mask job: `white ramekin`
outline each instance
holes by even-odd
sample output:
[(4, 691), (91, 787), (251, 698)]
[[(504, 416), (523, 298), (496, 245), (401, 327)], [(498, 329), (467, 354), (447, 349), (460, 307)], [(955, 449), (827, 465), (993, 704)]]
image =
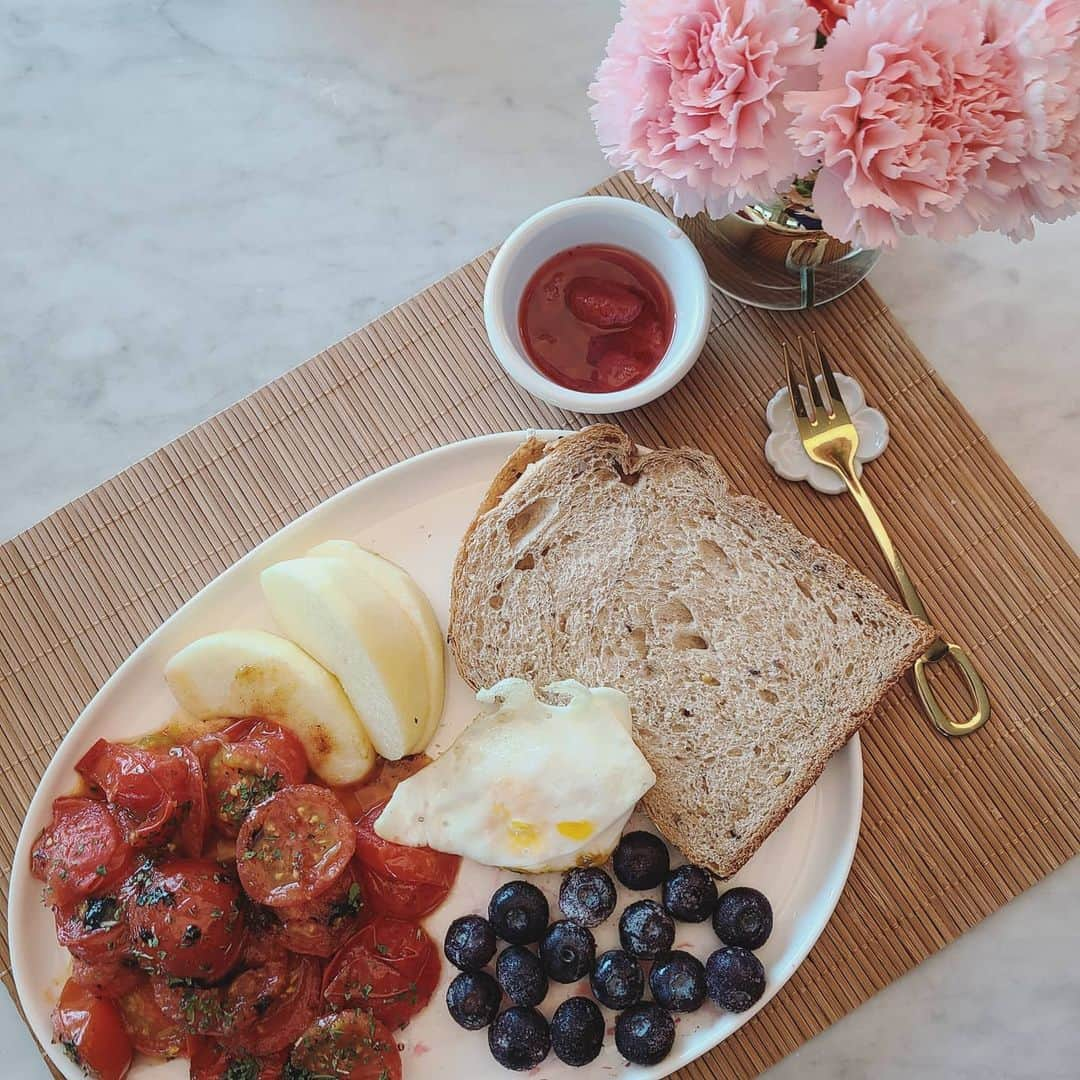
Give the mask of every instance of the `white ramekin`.
[[(703, 348), (709, 325), (711, 297), (708, 276), (699, 253), (684, 233), (665, 216), (639, 203), (615, 197), (591, 196), (562, 201), (538, 212), (515, 229), (496, 254), (486, 281), (484, 304), (486, 331), (496, 356), (508, 375), (531, 394), (552, 405), (582, 413), (615, 413), (644, 405), (668, 391), (690, 370)], [(626, 248), (650, 262), (669, 286), (674, 306), (675, 324), (672, 339), (659, 365), (644, 379), (635, 385), (610, 393), (590, 393), (564, 388), (534, 367), (523, 349), (517, 320), (522, 292), (536, 270), (548, 259), (567, 248), (583, 244), (605, 244)]]

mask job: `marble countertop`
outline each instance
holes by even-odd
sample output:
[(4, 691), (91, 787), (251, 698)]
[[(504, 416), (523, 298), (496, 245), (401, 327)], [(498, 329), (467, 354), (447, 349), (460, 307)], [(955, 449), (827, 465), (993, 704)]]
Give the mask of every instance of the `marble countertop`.
[[(616, 15), (617, 0), (469, 0), (451, 5), (367, 0), (0, 0), (0, 206), (4, 207), (0, 258), (0, 537), (8, 537), (498, 241), (522, 218), (547, 203), (578, 193), (607, 175), (587, 118), (584, 90)], [(985, 235), (946, 248), (912, 241), (882, 261), (871, 279), (900, 320), (1072, 544), (1080, 544), (1080, 309), (1075, 301), (1079, 218), (1047, 229), (1025, 246)], [(1076, 924), (1080, 860), (1075, 860), (771, 1070), (775, 1078), (1074, 1078), (1080, 1053), (1080, 936)], [(0, 999), (0, 1034), (8, 1077), (48, 1075), (6, 995)]]

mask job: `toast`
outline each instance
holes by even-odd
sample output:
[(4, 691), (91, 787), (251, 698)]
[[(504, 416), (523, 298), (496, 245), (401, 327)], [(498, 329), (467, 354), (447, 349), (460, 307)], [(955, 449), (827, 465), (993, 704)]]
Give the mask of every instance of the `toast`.
[(660, 832), (688, 858), (727, 878), (742, 866), (818, 778), (832, 754), (846, 743), (882, 697), (932, 641), (935, 633), (887, 597), (876, 585), (755, 499), (731, 493), (715, 458), (691, 449), (640, 451), (620, 428), (598, 424), (549, 444), (530, 438), (502, 466), (463, 539), (452, 576), (449, 644), (462, 677), (477, 689), (509, 676), (532, 678), (539, 686), (564, 678), (622, 689), (631, 699), (635, 739), (658, 777), (643, 804)]

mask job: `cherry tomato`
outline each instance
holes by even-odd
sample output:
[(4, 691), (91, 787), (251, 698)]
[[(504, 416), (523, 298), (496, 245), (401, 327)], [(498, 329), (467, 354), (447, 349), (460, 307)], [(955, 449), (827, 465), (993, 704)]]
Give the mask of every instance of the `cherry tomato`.
[(385, 802), (370, 807), (360, 818), (356, 827), (357, 839), (356, 858), (364, 869), (363, 883), (365, 894), (374, 910), (407, 918), (419, 918), (431, 912), (445, 900), (455, 880), (461, 861), (459, 856), (444, 854), (428, 848), (415, 848), (396, 844), (379, 837), (374, 830), (374, 822), (381, 815)]
[(111, 960), (119, 961), (130, 954), (130, 938), (122, 903), (117, 897), (89, 897), (69, 907), (56, 907), (55, 912), (57, 941), (69, 950), (73, 956), (88, 962)]
[(440, 964), (435, 944), (419, 924), (380, 915), (350, 938), (330, 962), (323, 980), (323, 994), (329, 1006), (337, 1010), (362, 1006), (393, 1030), (402, 1026), (427, 1004), (438, 981)]
[(71, 980), (84, 987), (96, 996), (111, 998), (121, 997), (141, 983), (144, 973), (129, 959), (105, 959), (90, 961), (73, 958)]
[(97, 1080), (122, 1080), (131, 1065), (133, 1055), (132, 1043), (125, 1030), (120, 1013), (112, 1001), (95, 996), (84, 987), (70, 979), (64, 985), (52, 1016), (54, 1039), (61, 1044), (69, 1058)]
[(159, 842), (176, 811), (178, 803), (177, 794), (170, 788), (180, 782), (179, 769), (165, 755), (139, 747), (99, 739), (76, 765), (76, 770), (95, 788), (101, 791), (127, 827), (129, 841), (136, 846), (146, 846)]
[(174, 747), (169, 754), (180, 763), (184, 774), (179, 787), (178, 825), (176, 837), (176, 846), (180, 853), (192, 858), (198, 858), (202, 852), (208, 817), (207, 797), (202, 768), (196, 755), (188, 747)]
[(119, 998), (117, 1002), (124, 1028), (136, 1050), (147, 1055), (172, 1059), (182, 1053), (186, 1046), (186, 1033), (182, 1027), (163, 1013), (157, 1003), (149, 980), (144, 979), (133, 989)]
[(244, 943), (245, 923), (239, 887), (231, 871), (213, 861), (173, 858), (137, 873), (125, 894), (125, 906), (134, 950), (143, 967), (155, 973), (214, 982), (224, 977), (235, 964)]
[(289, 783), (300, 783), (306, 777), (308, 768), (307, 754), (302, 743), (293, 731), (270, 720), (259, 718), (248, 718), (232, 724), (222, 733), (229, 742), (236, 743), (247, 742), (259, 744), (265, 752), (277, 758)]
[(134, 857), (115, 818), (107, 806), (99, 801), (81, 797), (62, 797), (54, 800), (52, 823), (43, 830), (31, 851), (31, 870), (34, 876), (46, 883), (55, 902), (61, 905), (69, 905), (87, 896), (113, 893), (133, 869)]
[(224, 1046), (210, 1039), (195, 1037), (190, 1037), (188, 1043), (188, 1055), (190, 1059), (190, 1080), (280, 1080), (288, 1058), (288, 1051), (282, 1051), (273, 1055), (257, 1057), (249, 1053)]
[(226, 995), (226, 1008), (234, 1023), (234, 1029), (230, 1036), (230, 1043), (259, 1055), (272, 1054), (285, 1048), (295, 1041), (320, 1013), (321, 963), (311, 957), (294, 957), (287, 965), (275, 962), (241, 973), (229, 985)]
[(358, 929), (367, 914), (361, 887), (355, 871), (350, 863), (331, 888), (308, 903), (276, 909), (282, 921), (277, 935), (283, 946), (293, 952), (324, 957), (330, 957), (343, 941)]
[(402, 1068), (399, 1051), (390, 1031), (372, 1014), (359, 1009), (351, 1009), (319, 1018), (305, 1031), (290, 1054), (290, 1063), (300, 1075), (318, 1077), (323, 1080), (401, 1080)]
[(237, 866), (242, 886), (253, 900), (276, 908), (311, 900), (329, 889), (346, 867), (355, 850), (356, 832), (339, 800), (327, 789), (314, 785), (298, 785), (282, 789), (255, 807), (243, 823), (237, 841)]
[(154, 976), (151, 980), (154, 999), (163, 1014), (187, 1033), (194, 1034), (223, 1034), (231, 1028), (231, 1019), (225, 1011), (224, 990), (219, 987), (204, 987), (193, 985), (188, 982), (163, 976)]
[(282, 787), (303, 783), (307, 773), (307, 760), (304, 748), (294, 733), (270, 721), (251, 720), (232, 725), (219, 735), (219, 747), (209, 760), (207, 771), (208, 803), (216, 825), (226, 835), (235, 836), (252, 808)]
[(274, 912), (267, 908), (251, 905), (247, 913), (248, 933), (241, 952), (239, 966), (243, 968), (258, 967), (271, 961), (284, 961), (287, 957), (287, 949), (281, 938), (281, 924)]

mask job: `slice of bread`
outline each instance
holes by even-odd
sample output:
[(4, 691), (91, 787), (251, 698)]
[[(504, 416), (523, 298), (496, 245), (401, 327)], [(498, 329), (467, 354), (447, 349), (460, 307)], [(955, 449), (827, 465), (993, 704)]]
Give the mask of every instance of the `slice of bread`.
[(715, 459), (690, 449), (639, 451), (620, 428), (600, 424), (548, 444), (532, 438), (518, 449), (499, 472), (461, 544), (453, 572), (449, 642), (461, 674), (475, 688), (512, 676), (531, 678), (540, 686), (564, 678), (620, 688), (631, 699), (635, 738), (659, 778), (643, 802), (656, 827), (689, 859), (727, 878), (741, 867), (820, 775), (831, 755), (846, 743), (883, 695), (933, 639), (933, 632), (892, 601), (872, 582), (756, 500), (731, 493)]

